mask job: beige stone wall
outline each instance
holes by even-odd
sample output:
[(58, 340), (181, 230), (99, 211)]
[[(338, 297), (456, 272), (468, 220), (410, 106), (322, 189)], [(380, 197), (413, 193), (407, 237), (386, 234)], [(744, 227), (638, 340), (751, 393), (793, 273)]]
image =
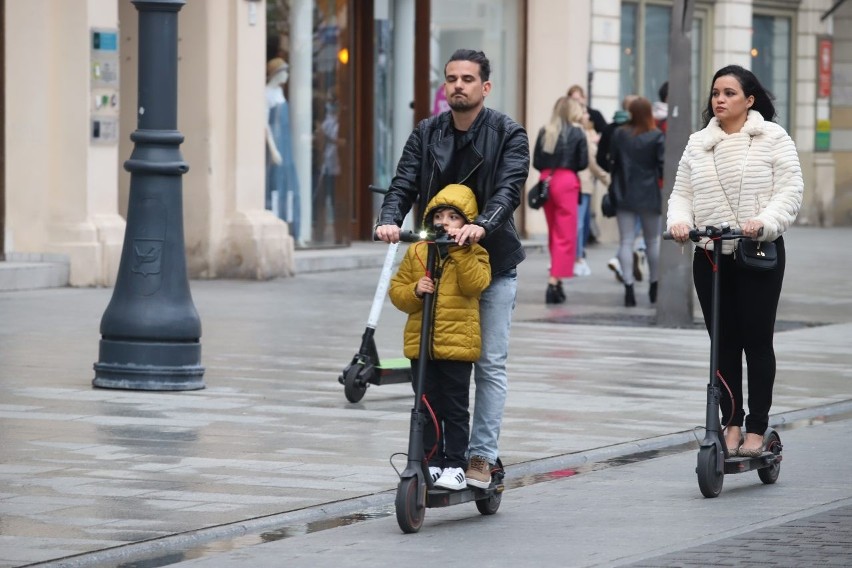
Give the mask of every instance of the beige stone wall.
[(71, 263), (70, 280), (73, 286), (110, 285), (115, 281), (125, 224), (117, 214), (117, 145), (95, 146), (90, 141), (90, 29), (94, 27), (117, 28), (117, 3), (113, 0), (93, 0), (66, 2), (34, 0), (6, 3), (6, 177), (7, 223), (10, 235), (9, 252), (58, 252), (68, 255)]
[[(554, 104), (559, 97), (565, 95), (571, 84), (578, 84), (586, 88), (590, 40), (589, 29), (591, 2), (572, 2), (568, 11), (564, 0), (537, 0), (528, 4), (526, 109), (524, 113), (532, 151), (538, 131), (550, 118)], [(525, 206), (525, 222), (527, 237), (535, 239), (546, 239), (547, 227), (542, 210), (532, 210)], [(538, 172), (531, 168), (527, 188), (531, 187), (538, 179)], [(562, 17), (553, 17), (560, 13)]]
[(852, 225), (852, 3), (846, 2), (834, 14), (834, 64), (831, 121), (832, 126), (831, 143), (836, 166), (836, 178), (834, 206), (832, 212), (835, 225)]
[[(70, 283), (75, 286), (113, 285), (120, 261), (131, 176), (121, 167), (134, 148), (129, 136), (136, 128), (138, 41), (138, 13), (133, 3), (123, 0), (29, 0), (6, 3), (6, 203), (7, 251), (26, 253), (60, 252), (70, 258)], [(208, 0), (187, 3), (179, 13), (178, 128), (186, 138), (181, 150), (191, 170), (183, 178), (184, 229), (189, 273), (193, 277), (269, 278), (293, 273), (293, 244), (285, 224), (264, 208), (265, 151), (263, 134), (266, 117), (264, 94), (265, 11), (262, 3)], [(92, 106), (90, 34), (92, 28), (119, 28), (120, 76), (118, 143), (101, 145), (90, 142), (90, 110)]]

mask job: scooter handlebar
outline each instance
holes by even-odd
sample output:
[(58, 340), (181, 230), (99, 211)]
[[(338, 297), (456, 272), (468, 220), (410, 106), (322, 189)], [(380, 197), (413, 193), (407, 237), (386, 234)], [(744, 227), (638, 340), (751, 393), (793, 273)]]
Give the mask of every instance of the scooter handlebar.
[[(719, 239), (724, 240), (731, 240), (745, 237), (741, 228), (730, 228), (727, 224), (723, 224), (719, 227), (707, 226), (702, 229), (694, 228), (689, 231), (689, 239), (694, 242), (698, 242), (703, 238)], [(662, 237), (665, 240), (673, 240), (673, 237), (669, 231), (664, 231)], [(758, 236), (762, 235), (763, 229), (761, 228), (758, 233)]]
[(413, 243), (423, 241), (428, 241), (433, 242), (439, 245), (455, 245), (457, 244), (451, 236), (444, 232), (437, 235), (433, 232), (423, 231), (401, 231), (400, 236), (400, 241), (404, 242)]
[[(404, 230), (400, 232), (399, 239), (401, 242), (412, 243), (423, 241), (428, 241), (433, 242), (439, 245), (455, 245), (457, 244), (452, 237), (445, 233), (438, 235), (432, 232)], [(374, 232), (372, 237), (374, 241), (380, 241), (375, 232)]]

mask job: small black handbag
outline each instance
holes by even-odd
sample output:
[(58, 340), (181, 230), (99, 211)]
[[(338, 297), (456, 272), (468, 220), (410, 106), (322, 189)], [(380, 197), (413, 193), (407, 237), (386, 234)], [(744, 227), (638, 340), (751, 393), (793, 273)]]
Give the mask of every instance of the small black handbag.
[(735, 261), (738, 266), (745, 269), (755, 271), (765, 271), (775, 269), (777, 265), (777, 248), (775, 242), (763, 242), (744, 238), (739, 240), (738, 244), (735, 250)]
[(549, 187), (552, 174), (547, 177), (548, 178), (541, 179), (531, 188), (528, 194), (527, 199), (529, 207), (533, 209), (540, 209), (549, 198)]

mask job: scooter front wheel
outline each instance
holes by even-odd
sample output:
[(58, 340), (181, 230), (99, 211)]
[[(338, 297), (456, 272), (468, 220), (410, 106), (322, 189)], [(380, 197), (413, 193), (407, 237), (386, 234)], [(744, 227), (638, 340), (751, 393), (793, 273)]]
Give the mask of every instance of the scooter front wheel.
[(422, 525), (425, 514), (425, 507), (420, 506), (417, 499), (418, 479), (415, 477), (401, 479), (398, 487), (395, 502), (396, 515), (399, 526), (403, 532), (408, 534), (418, 532)]
[(356, 364), (352, 364), (346, 372), (344, 376), (344, 394), (349, 402), (356, 403), (362, 399), (366, 391), (366, 385), (358, 385), (358, 374), (362, 368), (361, 365)]
[[(758, 470), (759, 479), (765, 484), (775, 484), (779, 475), (781, 466), (780, 461), (777, 457), (776, 460), (771, 466), (759, 469)], [(769, 433), (765, 442), (765, 448), (777, 456), (781, 453), (781, 447), (780, 436), (774, 431)]]
[(720, 493), (723, 485), (724, 475), (718, 467), (719, 454), (715, 446), (706, 446), (699, 449), (696, 471), (700, 490), (703, 495), (708, 498), (712, 498), (717, 497)]

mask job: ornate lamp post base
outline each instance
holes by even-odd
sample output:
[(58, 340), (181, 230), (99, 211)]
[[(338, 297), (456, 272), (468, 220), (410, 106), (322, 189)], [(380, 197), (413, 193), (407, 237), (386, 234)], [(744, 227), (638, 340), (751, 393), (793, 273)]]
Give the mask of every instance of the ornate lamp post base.
[(185, 257), (181, 176), (189, 170), (178, 149), (184, 138), (177, 129), (177, 13), (186, 0), (132, 0), (139, 12), (139, 78), (138, 127), (130, 138), (135, 144), (131, 157), (124, 164), (131, 174), (127, 221), (121, 259), (113, 295), (102, 317), (99, 359), (94, 365), (94, 387), (140, 390), (192, 390), (204, 388), (200, 340), (201, 324), (190, 294)]

